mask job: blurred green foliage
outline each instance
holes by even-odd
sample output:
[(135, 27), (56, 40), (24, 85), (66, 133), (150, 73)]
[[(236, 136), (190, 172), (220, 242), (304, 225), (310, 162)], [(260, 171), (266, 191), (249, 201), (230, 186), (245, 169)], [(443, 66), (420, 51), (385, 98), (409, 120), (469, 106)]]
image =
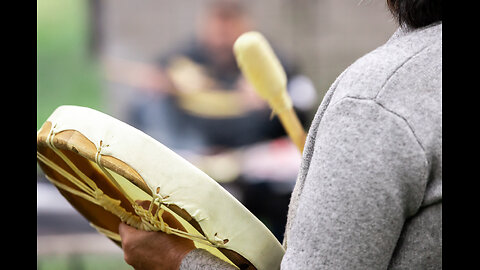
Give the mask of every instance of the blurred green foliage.
[(89, 51), (89, 25), (88, 2), (84, 0), (37, 0), (37, 131), (54, 109), (61, 105), (79, 105), (101, 110), (101, 81), (98, 64)]
[[(102, 109), (101, 94), (101, 84), (100, 69), (88, 47), (89, 41), (89, 25), (88, 2), (84, 0), (37, 0), (37, 131), (57, 106), (69, 104), (85, 106), (100, 110)], [(124, 262), (123, 256), (79, 254), (74, 256), (37, 256), (37, 269), (110, 269), (114, 270), (133, 269)]]

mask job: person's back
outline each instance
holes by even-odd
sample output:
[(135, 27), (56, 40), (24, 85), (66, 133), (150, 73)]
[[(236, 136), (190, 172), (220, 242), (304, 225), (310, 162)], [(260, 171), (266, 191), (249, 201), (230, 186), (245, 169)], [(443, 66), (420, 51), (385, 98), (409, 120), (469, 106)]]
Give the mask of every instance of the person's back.
[[(399, 60), (395, 71), (382, 88), (378, 92), (375, 99), (378, 104), (405, 121), (423, 151), (426, 164), (424, 174), (417, 184), (419, 189), (412, 206), (412, 212), (408, 214), (390, 264), (391, 269), (442, 269), (442, 138), (442, 24), (394, 37), (385, 47), (384, 50), (395, 51)], [(403, 51), (398, 47), (403, 46)]]
[[(442, 23), (438, 25), (418, 30), (392, 40), (387, 46), (396, 51), (396, 45), (402, 43), (409, 47), (404, 51), (405, 55), (410, 55), (397, 70), (394, 77), (390, 78), (388, 82), (391, 86), (390, 91), (383, 91), (376, 98), (379, 103), (406, 121), (424, 153), (426, 165), (424, 175), (421, 182), (423, 194), (418, 194), (415, 211), (406, 221), (404, 225), (390, 264), (392, 269), (442, 269), (442, 263), (442, 125)], [(395, 98), (404, 99), (395, 102)]]
[[(301, 171), (293, 194), (289, 212), (285, 243), (287, 252), (282, 263), (282, 269), (302, 269), (313, 266), (334, 266), (343, 269), (381, 269), (389, 265), (391, 269), (401, 268), (416, 269), (441, 269), (442, 195), (442, 115), (441, 109), (442, 95), (442, 24), (405, 33), (399, 29), (387, 43), (356, 61), (334, 83), (324, 99), (310, 130)], [(302, 256), (288, 249), (315, 250), (317, 256)], [(340, 249), (331, 247), (340, 244)]]

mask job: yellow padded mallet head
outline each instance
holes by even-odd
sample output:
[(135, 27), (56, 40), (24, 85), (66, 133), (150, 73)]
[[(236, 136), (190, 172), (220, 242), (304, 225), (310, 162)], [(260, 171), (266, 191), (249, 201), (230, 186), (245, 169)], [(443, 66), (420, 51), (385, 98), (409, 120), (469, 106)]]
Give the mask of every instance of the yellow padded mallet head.
[(302, 152), (305, 141), (306, 135), (293, 109), (293, 105), (287, 91), (287, 79), (286, 74), (279, 60), (268, 42), (262, 34), (256, 31), (251, 31), (243, 34), (235, 41), (233, 48), (237, 63), (243, 74), (252, 85), (261, 97), (267, 100), (274, 113), (278, 114), (281, 121), (288, 134), (299, 150)]

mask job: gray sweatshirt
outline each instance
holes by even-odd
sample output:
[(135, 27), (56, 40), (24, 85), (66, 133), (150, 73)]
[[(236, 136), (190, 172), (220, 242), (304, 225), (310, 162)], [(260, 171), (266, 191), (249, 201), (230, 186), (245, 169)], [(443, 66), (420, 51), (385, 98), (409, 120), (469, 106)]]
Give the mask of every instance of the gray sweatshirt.
[[(282, 269), (442, 269), (442, 23), (420, 29), (408, 31), (400, 27), (386, 43), (357, 60), (342, 73), (331, 86), (324, 98), (310, 127), (300, 170), (290, 203), (284, 241), (286, 252), (281, 264)], [(235, 269), (204, 250), (197, 249), (190, 252), (183, 260), (180, 269)]]

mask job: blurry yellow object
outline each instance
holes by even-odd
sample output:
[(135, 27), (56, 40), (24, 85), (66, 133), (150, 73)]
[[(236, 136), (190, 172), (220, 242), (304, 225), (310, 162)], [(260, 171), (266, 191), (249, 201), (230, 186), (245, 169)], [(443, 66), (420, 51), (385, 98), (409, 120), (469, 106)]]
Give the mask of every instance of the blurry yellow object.
[(179, 106), (190, 113), (203, 117), (214, 118), (224, 118), (237, 117), (247, 113), (249, 109), (241, 102), (242, 98), (242, 94), (238, 91), (234, 90), (228, 90), (219, 89), (215, 81), (209, 77), (204, 67), (196, 63), (185, 57), (177, 57), (171, 63), (168, 69), (168, 74), (170, 78), (175, 86)]
[(188, 93), (202, 91), (206, 89), (210, 89), (215, 87), (216, 85), (215, 81), (208, 76), (206, 71), (204, 67), (194, 62), (186, 57), (175, 57), (170, 63), (167, 72), (170, 78), (173, 82), (177, 90), (182, 93)]
[(236, 41), (233, 47), (237, 62), (243, 74), (254, 87), (259, 95), (263, 98), (267, 100), (274, 113), (278, 115), (288, 134), (299, 150), (303, 152), (306, 136), (305, 132), (296, 115), (293, 109), (293, 105), (287, 91), (287, 78), (284, 70), (268, 42), (263, 35), (255, 31), (243, 33)]
[(188, 93), (179, 93), (179, 97), (178, 101), (180, 106), (187, 111), (196, 115), (209, 118), (230, 118), (240, 116), (248, 112), (246, 107), (242, 106), (241, 99), (241, 93), (234, 91), (229, 92), (221, 90), (207, 90), (203, 91)]

